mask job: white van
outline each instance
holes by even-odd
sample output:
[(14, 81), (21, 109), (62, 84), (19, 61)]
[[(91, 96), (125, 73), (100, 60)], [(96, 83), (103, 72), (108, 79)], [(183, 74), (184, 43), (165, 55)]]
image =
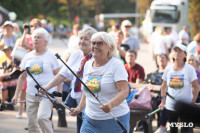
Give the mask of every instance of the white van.
[(141, 31), (145, 38), (146, 40), (154, 30), (156, 26), (161, 26), (165, 28), (167, 27), (171, 27), (174, 30), (178, 32), (182, 29), (183, 26), (187, 24), (188, 20), (188, 11), (189, 5), (187, 0), (154, 0), (151, 5), (150, 7), (151, 8), (147, 10), (144, 21), (142, 23)]

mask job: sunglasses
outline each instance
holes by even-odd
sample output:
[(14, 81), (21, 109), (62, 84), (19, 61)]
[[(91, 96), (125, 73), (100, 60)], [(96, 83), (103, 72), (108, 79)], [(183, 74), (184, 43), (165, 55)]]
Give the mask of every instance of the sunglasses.
[(96, 41), (92, 41), (89, 43), (93, 46), (98, 45), (96, 46), (101, 46), (105, 43), (103, 41), (95, 42)]

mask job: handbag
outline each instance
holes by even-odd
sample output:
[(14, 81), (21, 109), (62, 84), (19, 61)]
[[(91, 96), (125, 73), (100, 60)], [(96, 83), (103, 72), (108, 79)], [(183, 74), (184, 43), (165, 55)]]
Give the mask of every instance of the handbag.
[(151, 102), (152, 96), (150, 91), (148, 87), (146, 85), (145, 87), (140, 89), (136, 94), (137, 94), (140, 96), (136, 99), (132, 99), (130, 103), (128, 105), (130, 109), (141, 110), (151, 110), (152, 108)]
[(25, 55), (27, 52), (28, 51), (24, 48), (19, 46), (18, 46), (14, 47), (14, 48), (11, 54), (12, 57), (17, 59), (22, 60)]

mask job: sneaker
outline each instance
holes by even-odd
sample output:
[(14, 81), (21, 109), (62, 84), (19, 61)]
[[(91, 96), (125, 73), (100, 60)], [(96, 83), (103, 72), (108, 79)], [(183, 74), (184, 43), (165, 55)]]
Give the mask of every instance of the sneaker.
[(16, 115), (17, 120), (18, 119), (21, 119), (23, 117), (20, 115)]
[(154, 133), (167, 133), (167, 130), (161, 127), (157, 129)]

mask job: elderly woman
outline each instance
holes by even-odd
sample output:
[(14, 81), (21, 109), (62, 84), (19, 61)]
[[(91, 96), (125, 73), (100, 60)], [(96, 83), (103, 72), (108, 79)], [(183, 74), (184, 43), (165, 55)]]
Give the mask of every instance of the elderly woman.
[[(177, 100), (182, 101), (188, 103), (194, 104), (197, 98), (198, 92), (199, 92), (199, 88), (197, 80), (197, 76), (194, 68), (190, 65), (186, 63), (185, 64), (186, 60), (187, 52), (186, 54), (187, 49), (186, 46), (181, 43), (178, 43), (174, 48), (174, 54), (173, 56), (174, 60), (174, 64), (169, 65), (165, 70), (162, 79), (163, 77), (163, 82), (161, 88), (161, 96), (166, 96), (166, 98), (162, 99), (160, 106), (163, 110), (164, 105), (167, 110), (168, 118), (169, 122), (178, 122), (178, 119), (179, 115), (175, 110), (174, 108), (175, 100), (167, 96), (166, 95), (166, 91), (167, 92), (171, 95)], [(187, 133), (191, 133), (193, 128), (189, 127), (183, 127), (182, 126), (181, 131)], [(171, 133), (177, 133), (179, 128), (175, 127), (170, 127)], [(182, 118), (181, 116), (181, 122), (189, 122)], [(194, 92), (192, 92), (192, 87), (194, 88)]]
[[(41, 27), (41, 23), (39, 19), (35, 18), (33, 18), (30, 23), (31, 27), (30, 28), (30, 34), (28, 34), (29, 28), (25, 28), (25, 25), (28, 26), (26, 25), (28, 24), (24, 24), (23, 28), (24, 28), (23, 34), (21, 38), (17, 39), (16, 44), (17, 48), (19, 46), (25, 48), (29, 53), (32, 49), (33, 51), (33, 41), (31, 35), (32, 33), (33, 35), (34, 30), (35, 30), (40, 27)], [(22, 89), (21, 90), (20, 96), (20, 100), (25, 100), (26, 94), (27, 83), (26, 81)], [(18, 111), (18, 115), (17, 113), (16, 118), (21, 119), (22, 117), (24, 105), (24, 103), (20, 103), (19, 109)], [(19, 52), (15, 52), (14, 54), (13, 52), (14, 56), (18, 56), (17, 55), (16, 53), (19, 53)], [(20, 51), (20, 54), (21, 55), (22, 55), (21, 52), (23, 51)]]
[(3, 26), (3, 34), (0, 35), (0, 48), (4, 47), (4, 45), (6, 45), (12, 48), (14, 48), (15, 44), (17, 38), (16, 37), (13, 33), (13, 23), (11, 21), (7, 21), (3, 24), (2, 28)]
[[(19, 69), (19, 65), (20, 63), (19, 61), (15, 59), (13, 61), (13, 57), (11, 56), (12, 48), (7, 45), (6, 45), (1, 49), (4, 53), (5, 51), (5, 54), (7, 58), (1, 65), (2, 72), (1, 70), (0, 75), (0, 86), (2, 90), (2, 98), (1, 103), (7, 102), (5, 101), (7, 100), (8, 102), (12, 102), (11, 101), (14, 95), (16, 87), (17, 81), (16, 77), (15, 79), (10, 79), (9, 76), (13, 72), (18, 69)], [(7, 105), (7, 109), (10, 110), (14, 110), (14, 106), (12, 105)]]
[[(197, 55), (190, 53), (187, 55), (187, 63), (191, 65), (195, 68), (197, 76), (198, 82), (199, 86), (200, 84), (200, 76), (199, 61), (199, 57)], [(196, 102), (198, 102), (199, 104), (200, 100), (200, 94), (199, 92)]]
[[(73, 53), (70, 57), (67, 63), (70, 68), (80, 77), (78, 78), (82, 78), (83, 68), (86, 62), (92, 58), (90, 42), (91, 37), (96, 31), (94, 28), (88, 27), (80, 31), (79, 32), (79, 39), (80, 37), (79, 45), (80, 49)], [(45, 86), (43, 87), (47, 90), (52, 87), (68, 79), (72, 80), (72, 84), (71, 97), (76, 100), (77, 104), (80, 102), (81, 97), (82, 93), (81, 89), (81, 85), (78, 79), (76, 79), (74, 75), (64, 66), (59, 73), (60, 74), (57, 74), (51, 82)], [(82, 124), (82, 120), (80, 120), (77, 116), (77, 133), (81, 132), (80, 131), (80, 128)]]
[[(47, 48), (47, 46), (49, 39), (49, 34), (46, 30), (42, 28), (37, 28), (32, 35), (33, 39), (33, 44), (34, 50), (26, 54), (22, 61), (20, 65), (20, 67), (24, 70), (28, 67), (33, 76), (37, 80), (40, 85), (44, 85), (48, 83), (59, 71), (60, 70), (58, 62), (54, 54), (50, 52)], [(21, 88), (23, 87), (25, 81), (27, 80), (26, 99), (26, 103), (28, 119), (28, 129), (30, 133), (34, 133), (36, 132), (38, 133), (42, 131), (44, 133), (53, 133), (53, 130), (52, 123), (50, 120), (53, 105), (50, 100), (44, 97), (34, 95), (39, 93), (37, 89), (35, 87), (36, 84), (32, 78), (25, 72), (23, 72), (20, 76), (18, 80), (16, 91), (12, 100), (16, 105), (17, 98)], [(54, 91), (58, 91), (56, 87), (53, 87), (48, 90), (49, 94), (50, 93)]]
[(129, 125), (130, 111), (128, 106), (125, 100), (128, 95), (129, 90), (128, 89), (128, 75), (123, 64), (120, 60), (115, 57), (116, 55), (117, 47), (116, 43), (112, 37), (108, 33), (104, 32), (98, 32), (93, 35), (91, 39), (92, 50), (92, 54), (94, 58), (86, 63), (84, 69), (83, 77), (83, 81), (88, 87), (99, 99), (103, 103), (102, 107), (99, 103), (84, 87), (81, 101), (78, 107), (74, 109), (71, 113), (73, 116), (78, 114), (85, 108), (83, 123), (81, 129), (81, 133), (89, 133), (87, 132), (96, 133), (120, 133), (123, 131), (120, 127), (112, 117), (108, 113), (110, 112), (124, 125), (129, 133)]

